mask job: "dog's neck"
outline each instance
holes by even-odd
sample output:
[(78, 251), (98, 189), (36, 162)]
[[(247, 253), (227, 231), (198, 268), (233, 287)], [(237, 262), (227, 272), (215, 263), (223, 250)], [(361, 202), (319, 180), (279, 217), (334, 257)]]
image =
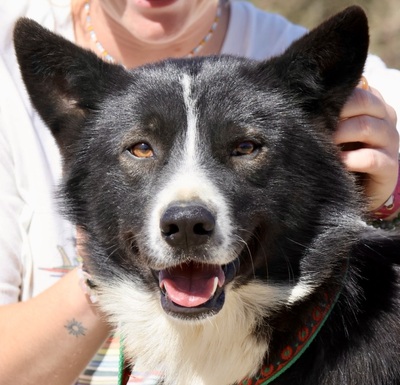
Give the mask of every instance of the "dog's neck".
[(273, 381), (293, 365), (302, 355), (318, 334), (331, 312), (341, 293), (341, 287), (337, 291), (329, 292), (324, 292), (320, 300), (311, 310), (308, 315), (308, 319), (297, 329), (293, 336), (291, 343), (282, 348), (274, 357), (272, 360), (267, 360), (257, 375), (250, 379), (244, 379), (237, 385), (247, 385), (252, 384), (267, 385)]
[[(335, 289), (327, 290), (320, 296), (320, 300), (312, 307), (303, 323), (295, 332), (292, 336), (290, 343), (286, 345), (276, 354), (262, 366), (258, 374), (251, 378), (244, 379), (236, 385), (247, 385), (255, 383), (261, 385), (268, 385), (293, 365), (302, 355), (318, 334), (331, 312), (341, 293), (342, 286), (338, 285)], [(120, 385), (127, 385), (131, 374), (131, 368), (126, 361), (121, 370), (120, 377), (121, 378)], [(347, 266), (344, 270), (344, 274), (347, 272)]]

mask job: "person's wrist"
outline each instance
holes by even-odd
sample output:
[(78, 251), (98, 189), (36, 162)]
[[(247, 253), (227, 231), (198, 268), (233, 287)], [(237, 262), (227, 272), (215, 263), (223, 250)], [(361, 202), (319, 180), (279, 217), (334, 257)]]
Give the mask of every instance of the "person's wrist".
[(372, 212), (369, 219), (368, 223), (376, 227), (387, 229), (398, 227), (400, 224), (400, 166), (399, 168), (397, 182), (395, 188), (393, 192), (387, 200), (377, 209)]

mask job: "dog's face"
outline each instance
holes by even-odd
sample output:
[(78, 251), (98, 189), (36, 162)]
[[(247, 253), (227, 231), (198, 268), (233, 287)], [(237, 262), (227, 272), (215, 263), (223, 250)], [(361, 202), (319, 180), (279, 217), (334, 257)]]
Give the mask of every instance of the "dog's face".
[(346, 226), (345, 211), (351, 216), (355, 202), (353, 182), (341, 165), (331, 139), (341, 108), (361, 76), (368, 46), (368, 34), (365, 16), (358, 8), (352, 8), (327, 22), (296, 43), (282, 56), (260, 63), (232, 57), (217, 57), (166, 61), (131, 71), (102, 62), (92, 54), (78, 48), (27, 20), (18, 22), (15, 35), (16, 50), (22, 73), (33, 103), (52, 131), (63, 155), (65, 177), (63, 187), (66, 210), (70, 218), (87, 231), (89, 257), (86, 263), (98, 286), (120, 287), (120, 292), (133, 288), (159, 304), (166, 313), (175, 318), (196, 322), (220, 312), (235, 292), (254, 297), (257, 292), (265, 313), (283, 303), (291, 303), (308, 294), (326, 278), (337, 261), (322, 254), (335, 242), (339, 257), (344, 246), (333, 234), (342, 234)]

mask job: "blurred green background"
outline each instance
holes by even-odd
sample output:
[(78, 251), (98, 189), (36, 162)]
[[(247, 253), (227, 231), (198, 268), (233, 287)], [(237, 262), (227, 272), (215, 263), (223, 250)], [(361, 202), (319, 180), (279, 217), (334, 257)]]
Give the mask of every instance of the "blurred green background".
[(367, 14), (369, 20), (370, 30), (370, 52), (376, 54), (382, 58), (389, 67), (400, 69), (400, 0), (361, 0), (353, 2), (348, 0), (252, 0), (251, 2), (261, 8), (271, 12), (279, 13), (296, 23), (312, 28), (328, 17), (350, 5), (358, 4), (363, 7)]

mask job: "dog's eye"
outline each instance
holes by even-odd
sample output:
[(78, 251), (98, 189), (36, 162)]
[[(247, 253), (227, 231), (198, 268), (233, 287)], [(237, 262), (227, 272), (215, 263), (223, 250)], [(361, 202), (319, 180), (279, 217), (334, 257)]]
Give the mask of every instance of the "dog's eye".
[(256, 149), (257, 147), (255, 143), (250, 141), (246, 141), (239, 143), (233, 151), (232, 154), (232, 156), (238, 156), (249, 155), (253, 153)]
[(154, 154), (153, 150), (149, 144), (142, 142), (136, 144), (129, 148), (129, 150), (131, 154), (138, 158), (150, 158), (154, 156)]

